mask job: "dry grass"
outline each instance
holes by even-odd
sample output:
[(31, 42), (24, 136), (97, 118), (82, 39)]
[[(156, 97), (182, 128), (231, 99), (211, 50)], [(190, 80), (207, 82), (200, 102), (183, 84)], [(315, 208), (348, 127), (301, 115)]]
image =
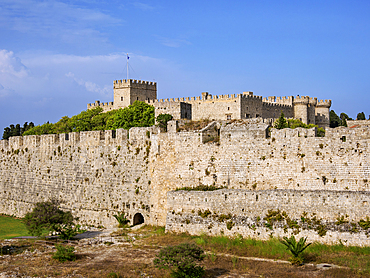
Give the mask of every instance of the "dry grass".
[(184, 131), (191, 131), (200, 130), (204, 128), (213, 121), (208, 119), (202, 119), (204, 120), (196, 121), (188, 121), (183, 124), (180, 126), (179, 127), (177, 131), (179, 132)]
[[(360, 257), (360, 266), (352, 270), (343, 268), (339, 269), (320, 270), (310, 264), (298, 267), (285, 263), (279, 263), (271, 261), (259, 261), (242, 258), (249, 256), (277, 258), (287, 259), (289, 255), (285, 250), (277, 251), (274, 240), (267, 242), (257, 241), (243, 242), (242, 238), (231, 240), (221, 237), (191, 236), (187, 234), (170, 234), (164, 232), (164, 228), (146, 226), (139, 230), (129, 232), (137, 239), (133, 242), (125, 242), (118, 244), (106, 245), (102, 244), (96, 245), (79, 246), (77, 241), (70, 244), (76, 247), (77, 261), (61, 263), (52, 258), (54, 242), (38, 241), (13, 241), (10, 245), (19, 246), (28, 250), (18, 255), (4, 256), (0, 257), (0, 272), (21, 273), (25, 276), (36, 277), (144, 277), (170, 277), (169, 271), (156, 269), (151, 263), (162, 246), (174, 245), (185, 242), (195, 242), (207, 251), (207, 256), (202, 264), (206, 269), (206, 277), (350, 277), (370, 277), (370, 272), (360, 269), (364, 260), (370, 260), (366, 255), (367, 251), (338, 249), (333, 248), (331, 252), (326, 252), (322, 246), (316, 246), (311, 253), (307, 252), (307, 259), (317, 263), (326, 259), (326, 262), (337, 261), (344, 256), (347, 261), (352, 258)], [(127, 232), (115, 238), (125, 237)], [(265, 256), (266, 249), (272, 252)], [(320, 253), (319, 248), (325, 251)], [(230, 255), (221, 255), (225, 253)]]

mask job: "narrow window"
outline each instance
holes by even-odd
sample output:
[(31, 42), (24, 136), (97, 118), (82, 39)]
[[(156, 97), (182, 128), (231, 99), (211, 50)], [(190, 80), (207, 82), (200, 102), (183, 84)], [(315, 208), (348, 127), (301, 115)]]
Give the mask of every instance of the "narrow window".
[(116, 138), (116, 130), (112, 130), (112, 138)]
[(69, 140), (69, 134), (67, 133), (65, 133), (65, 139), (66, 141)]
[(137, 99), (138, 101), (138, 96)]
[(123, 97), (121, 97), (121, 101), (123, 101)]
[(343, 136), (339, 139), (343, 142), (346, 142), (346, 136)]
[(228, 107), (228, 110), (230, 110), (230, 107)]

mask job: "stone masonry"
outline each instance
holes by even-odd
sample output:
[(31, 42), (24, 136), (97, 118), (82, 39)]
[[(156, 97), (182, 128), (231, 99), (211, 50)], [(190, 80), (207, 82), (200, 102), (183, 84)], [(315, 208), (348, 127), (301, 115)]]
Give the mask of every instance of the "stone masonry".
[[(79, 217), (82, 224), (111, 227), (117, 224), (113, 215), (124, 211), (133, 224), (136, 216), (140, 215), (145, 223), (155, 225), (166, 225), (167, 230), (195, 233), (208, 232), (212, 234), (242, 235), (263, 238), (272, 235), (280, 236), (294, 233), (293, 228), (285, 232), (281, 227), (271, 231), (262, 226), (252, 227), (258, 215), (263, 218), (267, 209), (280, 209), (286, 211), (292, 219), (299, 219), (303, 212), (320, 217), (332, 226), (338, 217), (348, 215), (349, 221), (359, 221), (369, 216), (370, 166), (369, 153), (370, 129), (364, 125), (348, 128), (327, 129), (325, 137), (316, 137), (316, 129), (298, 129), (268, 130), (268, 125), (261, 119), (242, 120), (214, 122), (202, 130), (177, 133), (174, 122), (169, 123), (169, 132), (161, 133), (158, 127), (122, 129), (114, 131), (95, 131), (54, 135), (14, 137), (0, 141), (0, 212), (21, 217), (32, 208), (35, 203), (53, 198), (62, 201), (62, 208), (71, 210), (74, 215)], [(320, 236), (312, 230), (300, 230), (300, 235), (307, 235), (312, 240), (335, 243), (339, 240), (358, 245), (370, 245), (365, 230), (354, 234), (347, 230), (331, 228), (326, 235)], [(197, 217), (197, 211), (208, 209), (214, 214), (232, 214), (233, 228), (225, 229), (225, 222)], [(196, 192), (172, 191), (178, 188), (196, 186), (202, 184), (228, 188), (212, 192)]]

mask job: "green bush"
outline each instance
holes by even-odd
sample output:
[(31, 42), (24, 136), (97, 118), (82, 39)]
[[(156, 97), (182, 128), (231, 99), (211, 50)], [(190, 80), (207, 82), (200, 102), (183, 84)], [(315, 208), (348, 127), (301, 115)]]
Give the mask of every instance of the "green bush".
[(309, 246), (312, 244), (310, 243), (306, 244), (306, 238), (302, 237), (297, 243), (295, 238), (293, 235), (289, 238), (284, 236), (282, 241), (281, 239), (281, 243), (285, 245), (290, 252), (292, 253), (293, 257), (290, 261), (293, 263), (291, 264), (296, 264), (296, 265), (300, 264), (304, 261), (303, 260), (301, 256), (302, 252)]
[(197, 278), (203, 277), (205, 271), (203, 267), (196, 265), (196, 262), (199, 262), (203, 260), (205, 256), (203, 250), (199, 247), (194, 244), (184, 243), (179, 245), (162, 248), (160, 252), (154, 260), (154, 265), (161, 269), (171, 269), (171, 276), (177, 278)]
[(157, 116), (156, 120), (158, 124), (157, 124), (158, 126), (166, 131), (167, 131), (167, 122), (173, 119), (173, 116), (169, 114), (161, 114)]
[(52, 257), (52, 258), (57, 260), (61, 262), (69, 261), (73, 261), (76, 260), (76, 256), (74, 252), (74, 247), (70, 246), (71, 247), (65, 247), (62, 245), (57, 244), (55, 246), (57, 250)]
[(124, 227), (131, 221), (127, 219), (124, 212), (121, 212), (123, 213), (116, 215), (112, 215), (116, 218), (117, 222), (118, 220), (119, 226), (117, 227), (122, 228)]
[(36, 203), (32, 211), (26, 214), (23, 220), (30, 234), (36, 236), (41, 236), (45, 231), (49, 232), (51, 231), (59, 234), (62, 239), (69, 239), (76, 235), (79, 231), (81, 233), (80, 226), (74, 224), (74, 219), (70, 211), (64, 212), (58, 207), (59, 203), (55, 200), (51, 200), (49, 201)]

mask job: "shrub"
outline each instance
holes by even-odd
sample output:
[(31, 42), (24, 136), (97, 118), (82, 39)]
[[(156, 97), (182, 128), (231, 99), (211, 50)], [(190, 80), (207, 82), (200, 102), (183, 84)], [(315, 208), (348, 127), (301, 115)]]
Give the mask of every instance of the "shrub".
[(203, 267), (195, 265), (196, 263), (201, 261), (205, 258), (204, 252), (201, 248), (193, 244), (185, 243), (179, 245), (162, 248), (160, 252), (154, 260), (154, 265), (161, 269), (171, 269), (172, 273), (171, 272), (172, 277), (181, 278), (199, 278), (203, 276), (205, 271)]
[(52, 257), (52, 258), (57, 260), (61, 262), (69, 261), (73, 261), (76, 260), (76, 256), (74, 252), (74, 247), (70, 246), (71, 247), (65, 247), (62, 245), (57, 244), (55, 246), (57, 250)]
[(32, 211), (26, 214), (23, 220), (30, 234), (36, 236), (41, 236), (45, 230), (49, 232), (51, 231), (55, 232), (60, 235), (61, 239), (69, 239), (76, 235), (79, 231), (81, 233), (80, 226), (73, 223), (74, 219), (70, 211), (65, 212), (58, 208), (59, 203), (55, 200), (51, 200), (49, 201), (36, 203), (36, 204)]
[(167, 131), (167, 122), (173, 119), (173, 116), (169, 114), (161, 114), (157, 116), (156, 120), (158, 124), (157, 125), (164, 130)]
[(297, 243), (293, 235), (289, 238), (284, 236), (282, 241), (281, 239), (281, 243), (285, 245), (290, 252), (292, 253), (293, 257), (290, 261), (293, 263), (291, 264), (295, 264), (297, 265), (302, 263), (304, 261), (303, 260), (301, 256), (302, 252), (309, 246), (312, 244), (310, 243), (309, 242), (306, 246), (306, 240), (307, 238), (302, 237)]
[(118, 220), (119, 226), (117, 227), (122, 228), (124, 227), (131, 221), (127, 219), (124, 212), (121, 212), (123, 213), (116, 215), (112, 215), (116, 218), (117, 222)]

